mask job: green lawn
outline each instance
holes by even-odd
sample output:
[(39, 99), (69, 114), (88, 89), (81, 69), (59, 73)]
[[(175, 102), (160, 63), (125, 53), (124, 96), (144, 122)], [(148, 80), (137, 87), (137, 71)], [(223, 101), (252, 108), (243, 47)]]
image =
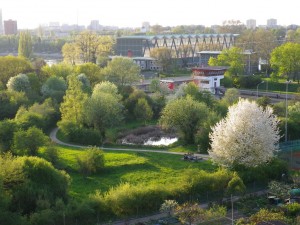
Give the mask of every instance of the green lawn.
[(99, 190), (103, 192), (107, 191), (110, 187), (115, 186), (123, 182), (128, 182), (134, 184), (144, 184), (145, 186), (151, 184), (163, 185), (168, 183), (174, 183), (175, 186), (180, 181), (183, 171), (188, 168), (197, 168), (209, 171), (214, 171), (217, 167), (213, 165), (210, 161), (206, 161), (195, 163), (181, 160), (182, 156), (178, 155), (141, 152), (143, 153), (112, 151), (105, 151), (105, 162), (106, 160), (105, 168), (101, 173), (89, 176), (90, 177), (85, 178), (77, 172), (77, 165), (76, 158), (84, 154), (84, 150), (80, 149), (64, 147), (59, 147), (59, 156), (63, 166), (71, 176), (72, 180), (70, 188), (70, 192), (73, 197), (84, 198), (89, 194), (95, 192), (95, 190)]

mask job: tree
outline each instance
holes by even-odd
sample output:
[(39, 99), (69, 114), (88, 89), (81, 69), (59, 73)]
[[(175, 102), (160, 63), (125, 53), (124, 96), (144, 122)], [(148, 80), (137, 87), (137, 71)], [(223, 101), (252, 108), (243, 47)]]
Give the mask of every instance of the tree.
[(78, 157), (77, 160), (79, 166), (79, 170), (84, 176), (101, 171), (104, 167), (105, 160), (104, 157), (104, 152), (98, 148), (94, 147), (93, 147), (89, 149), (88, 149), (83, 156)]
[(194, 203), (184, 203), (184, 204), (177, 207), (175, 211), (175, 215), (179, 217), (178, 218), (182, 224), (188, 223), (190, 225), (198, 221), (204, 220), (205, 216), (205, 210), (200, 207), (199, 206), (198, 204)]
[(108, 81), (103, 81), (103, 82), (96, 84), (93, 89), (93, 95), (97, 95), (97, 93), (105, 93), (113, 95), (116, 99), (121, 100), (122, 96), (118, 93), (118, 88), (115, 84)]
[(92, 126), (96, 129), (100, 131), (103, 139), (105, 138), (106, 129), (110, 127), (114, 126), (120, 123), (123, 119), (122, 112), (123, 107), (122, 106), (117, 98), (111, 94), (103, 92), (97, 92), (91, 96), (87, 101), (84, 108), (84, 113), (87, 123)]
[(235, 88), (231, 88), (227, 89), (223, 98), (222, 97), (222, 102), (226, 104), (224, 105), (230, 106), (238, 102), (239, 98), (239, 91)]
[(43, 67), (42, 68), (41, 72), (42, 74), (46, 79), (53, 76), (61, 77), (65, 79), (70, 75), (74, 73), (73, 72), (74, 68), (70, 65), (63, 63), (59, 63), (51, 66), (47, 65)]
[(26, 31), (20, 32), (19, 44), (18, 51), (18, 56), (24, 57), (30, 59), (32, 57), (33, 51), (33, 47), (31, 35), (29, 31), (28, 30)]
[(15, 115), (18, 109), (21, 105), (26, 105), (29, 103), (28, 98), (24, 92), (18, 92), (6, 90), (7, 91), (0, 91), (0, 106), (1, 104), (0, 111), (0, 120), (4, 119), (5, 118), (14, 118)]
[(172, 212), (176, 209), (175, 208), (179, 207), (178, 206), (178, 203), (174, 200), (165, 200), (163, 204), (161, 205), (160, 210), (162, 212), (167, 212), (170, 217), (171, 213)]
[(244, 100), (240, 99), (236, 105), (230, 106), (227, 116), (214, 126), (210, 134), (211, 144), (211, 149), (209, 150), (209, 154), (214, 162), (226, 167), (232, 167), (236, 165), (244, 165), (248, 167), (253, 167), (266, 162), (272, 158), (277, 148), (277, 144), (280, 138), (279, 131), (277, 127), (278, 123), (277, 117), (273, 115), (272, 109), (268, 107), (264, 110), (255, 103), (248, 100)]
[(98, 52), (98, 48), (100, 43), (97, 34), (91, 31), (83, 31), (77, 36), (75, 41), (76, 45), (79, 50), (81, 61), (84, 63), (90, 62), (92, 63), (96, 63), (97, 56)]
[(241, 49), (237, 47), (231, 47), (233, 48), (223, 50), (220, 55), (219, 54), (217, 58), (210, 57), (208, 64), (211, 66), (229, 66), (228, 70), (225, 72), (225, 76), (227, 74), (232, 76), (233, 75), (238, 75), (243, 73), (244, 69), (243, 53), (242, 49)]
[(102, 70), (98, 65), (91, 63), (85, 63), (76, 66), (75, 69), (76, 74), (85, 74), (90, 81), (91, 85), (93, 86), (97, 83), (103, 80), (103, 77)]
[(222, 26), (219, 27), (219, 32), (222, 33), (228, 33), (239, 34), (243, 32), (246, 28), (246, 26), (239, 20), (225, 20), (222, 25)]
[(188, 96), (189, 97), (176, 99), (168, 103), (162, 112), (162, 115), (160, 119), (160, 123), (163, 128), (169, 128), (173, 127), (178, 129), (182, 133), (184, 141), (187, 143), (194, 143), (195, 137), (197, 130), (202, 124), (206, 119), (208, 115), (208, 111), (207, 107), (204, 103), (198, 102), (194, 100)]
[(62, 52), (63, 58), (65, 63), (68, 63), (72, 65), (75, 65), (77, 61), (78, 61), (80, 56), (78, 47), (79, 46), (74, 43), (65, 43), (63, 47), (62, 48)]
[(274, 49), (271, 54), (271, 67), (276, 71), (277, 75), (286, 77), (287, 79), (291, 79), (296, 80), (300, 83), (300, 72), (299, 74), (300, 66), (300, 44), (296, 43), (286, 43)]
[(52, 76), (50, 76), (42, 86), (41, 88), (41, 92), (44, 98), (48, 98), (49, 97), (53, 99), (58, 103), (62, 102), (64, 96), (67, 88), (67, 85), (65, 81), (62, 77)]
[(42, 200), (49, 202), (50, 205), (54, 205), (58, 198), (65, 200), (67, 199), (68, 188), (70, 180), (70, 177), (64, 171), (60, 171), (54, 168), (50, 163), (43, 159), (36, 157), (13, 157), (8, 154), (0, 157), (0, 180), (2, 177), (4, 190), (11, 196), (10, 207), (11, 211), (16, 211), (22, 214), (31, 214), (36, 210), (38, 202)]
[(158, 63), (164, 72), (169, 70), (171, 65), (172, 65), (172, 58), (174, 54), (174, 50), (173, 50), (169, 48), (164, 47), (162, 48), (155, 48), (151, 50), (150, 55), (152, 58), (156, 59)]
[(154, 92), (160, 92), (161, 88), (160, 81), (159, 79), (152, 79), (150, 84), (149, 87), (149, 91), (156, 93)]
[(76, 76), (69, 76), (68, 83), (68, 88), (62, 102), (60, 107), (61, 117), (62, 121), (66, 121), (73, 122), (77, 125), (79, 126), (83, 124), (84, 118), (84, 104), (88, 97), (86, 93), (83, 92), (82, 87), (82, 83), (78, 80)]
[(104, 73), (107, 80), (112, 82), (119, 86), (123, 87), (126, 85), (130, 85), (134, 82), (139, 80), (140, 70), (139, 66), (134, 63), (132, 59), (127, 58), (123, 57), (117, 57), (107, 64), (109, 65), (104, 69)]
[(288, 222), (287, 218), (284, 216), (284, 212), (282, 211), (276, 212), (270, 211), (267, 209), (260, 209), (258, 212), (250, 216), (250, 218), (245, 220), (246, 219), (239, 219), (237, 223), (237, 225), (245, 225), (260, 224), (260, 222), (265, 223), (266, 223), (269, 221), (279, 221)]
[(0, 57), (0, 82), (1, 80), (2, 84), (6, 84), (10, 78), (17, 75), (18, 74), (23, 73), (27, 73), (32, 71), (32, 68), (29, 61), (27, 59), (19, 57), (10, 56), (6, 56), (4, 57)]
[(25, 74), (19, 74), (16, 76), (12, 77), (8, 80), (7, 85), (8, 90), (20, 92), (28, 92), (30, 88), (30, 83), (27, 75)]
[(146, 99), (144, 98), (139, 98), (134, 110), (134, 114), (137, 120), (138, 120), (144, 121), (145, 125), (147, 121), (151, 120), (153, 116), (153, 112)]
[(38, 148), (47, 145), (49, 142), (49, 138), (39, 129), (35, 127), (32, 127), (25, 131), (24, 130), (20, 130), (14, 133), (13, 140), (13, 152), (19, 155), (33, 155), (31, 156), (37, 155)]
[(114, 43), (114, 41), (112, 37), (107, 35), (103, 36), (99, 36), (99, 43), (97, 55), (98, 61), (99, 59), (100, 58), (107, 58), (111, 55), (113, 55)]
[(90, 93), (91, 91), (91, 87), (90, 82), (86, 75), (82, 73), (78, 75), (77, 78), (82, 84), (82, 88), (86, 93)]
[(40, 103), (35, 103), (27, 109), (23, 106), (20, 107), (15, 117), (15, 121), (21, 129), (27, 129), (33, 126), (34, 126), (41, 129), (45, 132), (47, 132), (57, 121), (59, 117), (59, 114), (57, 105), (49, 98), (50, 99), (46, 99), (43, 103), (39, 104)]
[(2, 153), (8, 151), (11, 147), (12, 145), (14, 132), (17, 130), (17, 126), (14, 120), (9, 120), (8, 119), (0, 121), (0, 153)]

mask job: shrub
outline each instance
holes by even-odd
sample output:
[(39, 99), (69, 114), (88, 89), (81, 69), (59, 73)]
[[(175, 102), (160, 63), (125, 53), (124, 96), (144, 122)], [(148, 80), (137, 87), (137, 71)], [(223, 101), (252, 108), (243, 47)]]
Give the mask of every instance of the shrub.
[(299, 216), (300, 210), (300, 204), (296, 202), (294, 203), (288, 204), (283, 207), (287, 210), (287, 215), (293, 217), (297, 216), (298, 214)]
[(279, 180), (282, 178), (282, 174), (288, 174), (288, 164), (284, 161), (277, 158), (274, 158), (269, 162), (265, 164), (260, 165), (256, 167), (251, 168), (247, 168), (244, 166), (240, 165), (233, 168), (233, 170), (237, 171), (237, 172), (244, 182), (246, 184), (256, 182), (264, 184), (268, 183), (271, 180)]
[(22, 155), (36, 155), (39, 147), (40, 148), (41, 147), (49, 144), (49, 138), (39, 129), (35, 127), (30, 127), (28, 130), (24, 131), (25, 130), (20, 130), (14, 133), (13, 140), (13, 151), (15, 154)]
[(104, 152), (101, 150), (95, 147), (92, 147), (86, 151), (85, 155), (83, 156), (78, 157), (77, 160), (79, 166), (79, 170), (82, 174), (86, 176), (92, 173), (94, 173), (98, 172), (102, 169), (104, 168), (104, 162), (105, 164), (104, 156)]
[(102, 143), (102, 137), (99, 131), (92, 129), (88, 128), (80, 127), (74, 123), (69, 121), (59, 121), (58, 125), (64, 135), (71, 142), (84, 145), (101, 145)]

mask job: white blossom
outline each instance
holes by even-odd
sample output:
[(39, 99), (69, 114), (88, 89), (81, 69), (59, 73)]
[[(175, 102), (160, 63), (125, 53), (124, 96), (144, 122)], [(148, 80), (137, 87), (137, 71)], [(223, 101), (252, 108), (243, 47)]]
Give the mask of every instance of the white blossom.
[(227, 116), (213, 127), (210, 134), (211, 144), (211, 149), (209, 150), (209, 154), (214, 162), (226, 167), (230, 167), (237, 164), (241, 164), (249, 167), (258, 165), (266, 162), (272, 158), (277, 148), (277, 144), (280, 138), (278, 127), (278, 119), (273, 113), (272, 109), (268, 106), (265, 110), (254, 102), (240, 99), (238, 103), (230, 107)]

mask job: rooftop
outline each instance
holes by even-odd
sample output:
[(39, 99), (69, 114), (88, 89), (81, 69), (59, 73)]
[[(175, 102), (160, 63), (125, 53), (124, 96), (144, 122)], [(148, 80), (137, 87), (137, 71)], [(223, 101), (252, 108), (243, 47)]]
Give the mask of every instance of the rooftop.
[(175, 34), (157, 35), (140, 35), (124, 36), (116, 38), (118, 39), (146, 39), (150, 40), (155, 39), (161, 39), (168, 38), (166, 39), (177, 38), (188, 38), (188, 37), (192, 38), (199, 37), (221, 37), (225, 36), (228, 37), (232, 36), (236, 37), (240, 35), (239, 34), (235, 34), (228, 33), (224, 34)]

